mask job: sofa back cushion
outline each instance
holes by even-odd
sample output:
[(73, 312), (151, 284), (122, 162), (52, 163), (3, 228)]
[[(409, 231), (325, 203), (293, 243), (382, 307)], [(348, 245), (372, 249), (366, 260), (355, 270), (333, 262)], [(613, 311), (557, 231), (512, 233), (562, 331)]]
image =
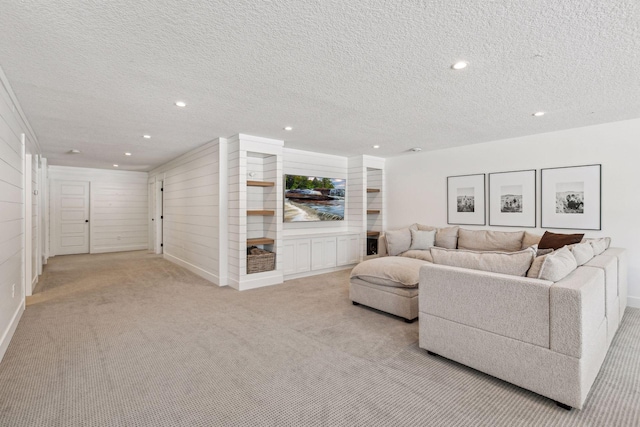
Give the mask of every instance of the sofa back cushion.
[(434, 264), (438, 264), (471, 269), (518, 276), (525, 276), (531, 265), (536, 253), (535, 250), (530, 248), (515, 252), (505, 252), (483, 251), (455, 250), (445, 249), (434, 247), (431, 251)]
[(524, 231), (512, 232), (506, 232), (483, 230), (470, 230), (460, 229), (458, 232), (458, 249), (481, 251), (496, 251), (513, 252), (521, 250)]
[(532, 233), (528, 231), (525, 231), (524, 234), (522, 241), (521, 249), (524, 249), (530, 247), (534, 245), (538, 245), (542, 237), (542, 235)]
[(401, 228), (403, 229), (391, 230), (385, 231), (385, 235), (387, 247), (387, 253), (391, 256), (396, 256), (410, 249), (411, 243), (411, 233), (409, 228)]
[(602, 254), (605, 250), (609, 248), (611, 240), (608, 236), (603, 238), (595, 238), (583, 239), (581, 243), (588, 243), (592, 246), (595, 256)]

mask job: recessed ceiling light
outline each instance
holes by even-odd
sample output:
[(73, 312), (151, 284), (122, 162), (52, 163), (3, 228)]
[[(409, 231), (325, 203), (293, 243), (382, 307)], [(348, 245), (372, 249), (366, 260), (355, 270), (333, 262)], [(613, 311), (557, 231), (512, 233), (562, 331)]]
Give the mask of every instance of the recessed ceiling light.
[(292, 131), (294, 129), (290, 126), (286, 126), (285, 128), (284, 126), (284, 130), (288, 131)]
[(120, 166), (117, 164), (113, 164), (113, 167), (117, 167), (116, 168)]
[(149, 139), (152, 137), (150, 135), (146, 134), (142, 136), (144, 137), (142, 138)]
[(457, 70), (461, 70), (467, 67), (468, 65), (468, 63), (464, 61), (458, 61), (451, 66), (452, 69)]
[(133, 154), (129, 152), (125, 152), (124, 155), (126, 156), (130, 156)]
[(175, 104), (176, 106), (181, 107), (186, 107), (186, 103), (182, 101), (177, 101)]
[(418, 147), (413, 147), (415, 148), (412, 148), (408, 151), (414, 152), (418, 152), (422, 151), (422, 148)]
[(381, 147), (378, 145), (375, 145), (371, 146), (375, 149), (377, 149)]
[(71, 154), (80, 154), (81, 152), (81, 151), (77, 149), (73, 149), (68, 152)]
[(537, 117), (541, 117), (541, 116), (545, 115), (545, 112), (541, 111), (539, 111), (534, 113), (533, 112), (533, 116)]

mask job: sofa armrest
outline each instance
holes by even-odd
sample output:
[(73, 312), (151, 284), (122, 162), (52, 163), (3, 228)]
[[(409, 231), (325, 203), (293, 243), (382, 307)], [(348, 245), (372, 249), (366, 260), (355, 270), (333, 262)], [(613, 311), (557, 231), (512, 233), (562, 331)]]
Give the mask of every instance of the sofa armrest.
[(419, 308), (420, 312), (486, 331), (544, 347), (549, 349), (549, 289), (553, 283), (549, 281), (435, 264), (425, 264), (420, 270), (419, 293)]
[(581, 266), (563, 279), (553, 284), (550, 290), (550, 349), (572, 357), (581, 358), (586, 352), (591, 338), (597, 334), (605, 318), (605, 278), (603, 269), (585, 266)]

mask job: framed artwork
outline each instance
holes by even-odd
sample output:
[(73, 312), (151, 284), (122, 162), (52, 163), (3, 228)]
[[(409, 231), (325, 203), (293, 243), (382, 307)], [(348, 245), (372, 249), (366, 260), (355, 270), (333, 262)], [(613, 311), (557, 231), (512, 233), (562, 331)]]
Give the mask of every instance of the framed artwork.
[(494, 226), (525, 227), (536, 228), (536, 170), (524, 170), (522, 171), (517, 171), (494, 173), (489, 173), (489, 225)]
[(477, 174), (475, 175), (453, 176), (447, 178), (447, 220), (448, 224), (466, 225), (486, 225), (485, 212), (485, 174)]
[(591, 165), (541, 169), (541, 187), (542, 191), (541, 206), (541, 227), (546, 228), (601, 230), (601, 164)]

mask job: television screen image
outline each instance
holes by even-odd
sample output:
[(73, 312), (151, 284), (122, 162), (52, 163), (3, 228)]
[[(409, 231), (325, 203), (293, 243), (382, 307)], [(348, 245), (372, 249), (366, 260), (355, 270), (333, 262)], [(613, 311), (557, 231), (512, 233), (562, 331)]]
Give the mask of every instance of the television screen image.
[(333, 221), (344, 220), (345, 210), (345, 190), (346, 180), (311, 176), (291, 175), (285, 175), (284, 212), (284, 222), (325, 221)]

